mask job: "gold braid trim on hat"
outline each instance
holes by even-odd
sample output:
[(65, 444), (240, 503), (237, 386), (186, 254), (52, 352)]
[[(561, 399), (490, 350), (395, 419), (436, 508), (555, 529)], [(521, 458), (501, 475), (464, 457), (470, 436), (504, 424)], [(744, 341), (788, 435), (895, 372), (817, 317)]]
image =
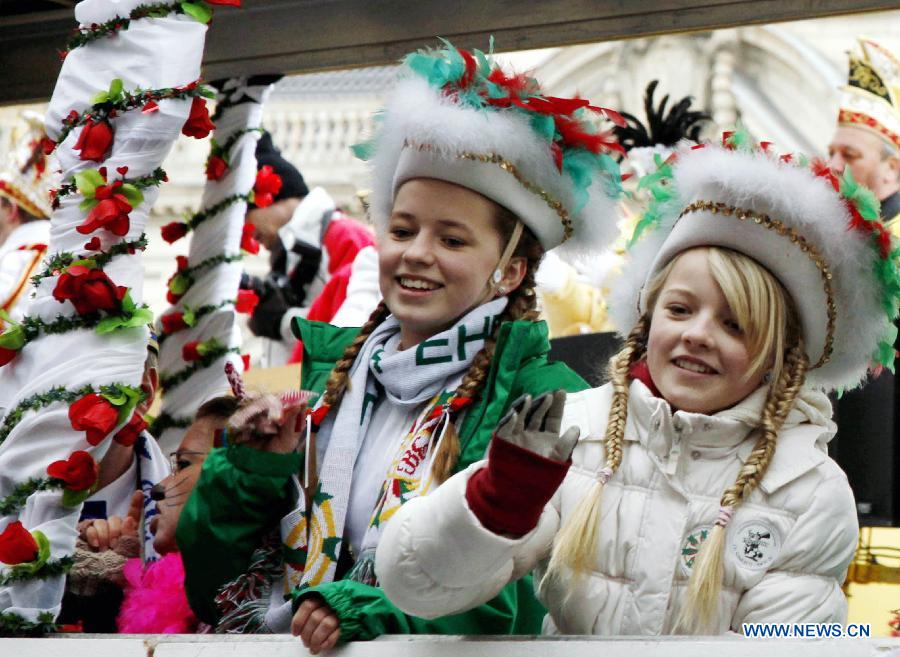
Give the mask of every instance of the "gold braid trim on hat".
[[(569, 213), (562, 203), (545, 190), (530, 182), (513, 163), (496, 153), (476, 153), (465, 151), (456, 153), (456, 158), (485, 163), (495, 164), (515, 178), (525, 189), (539, 197), (545, 203), (559, 216), (564, 231), (563, 242), (567, 241), (573, 234), (573, 224)], [(410, 147), (422, 151), (436, 152), (435, 148), (428, 144), (417, 144), (406, 140), (403, 147)]]
[(698, 200), (685, 207), (679, 215), (679, 219), (690, 213), (703, 211), (735, 218), (742, 221), (750, 221), (789, 239), (814, 263), (820, 273), (827, 300), (827, 333), (822, 356), (810, 369), (821, 367), (830, 361), (833, 349), (836, 315), (836, 308), (832, 283), (832, 273), (825, 259), (816, 247), (794, 229), (767, 215), (717, 202)]
[(40, 219), (48, 217), (44, 210), (40, 208), (23, 193), (17, 186), (6, 180), (0, 180), (0, 196), (4, 196), (18, 205), (31, 215)]
[(890, 130), (880, 122), (872, 117), (862, 112), (845, 109), (841, 109), (839, 113), (838, 122), (839, 125), (845, 125), (870, 131), (878, 136), (891, 142), (895, 148), (900, 149), (900, 136)]

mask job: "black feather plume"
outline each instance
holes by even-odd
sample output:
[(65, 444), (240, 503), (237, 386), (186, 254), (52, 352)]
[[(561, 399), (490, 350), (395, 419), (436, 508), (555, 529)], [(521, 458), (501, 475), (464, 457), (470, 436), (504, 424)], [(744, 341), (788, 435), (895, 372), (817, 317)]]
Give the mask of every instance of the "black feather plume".
[(669, 101), (669, 95), (664, 96), (658, 107), (654, 107), (654, 94), (659, 80), (653, 80), (648, 84), (644, 98), (644, 107), (647, 120), (646, 125), (634, 116), (626, 112), (620, 112), (629, 125), (626, 127), (615, 126), (613, 130), (622, 146), (628, 151), (634, 148), (660, 145), (673, 146), (683, 139), (698, 141), (703, 122), (711, 119), (711, 115), (701, 111), (690, 111), (692, 100), (690, 96), (680, 99), (666, 115), (666, 107)]

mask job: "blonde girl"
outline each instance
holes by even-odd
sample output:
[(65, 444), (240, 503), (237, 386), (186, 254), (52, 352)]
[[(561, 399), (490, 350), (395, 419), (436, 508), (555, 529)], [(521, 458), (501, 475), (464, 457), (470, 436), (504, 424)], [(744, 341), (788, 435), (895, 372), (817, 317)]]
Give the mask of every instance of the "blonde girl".
[[(211, 454), (195, 493), (179, 528), (179, 541), (187, 566), (187, 594), (199, 616), (227, 631), (294, 631), (312, 651), (327, 649), (340, 640), (369, 639), (384, 633), (529, 633), (537, 630), (542, 615), (528, 585), (512, 584), (469, 613), (431, 622), (404, 614), (386, 599), (374, 574), (374, 551), (393, 515), (410, 500), (430, 494), (454, 472), (484, 457), (493, 427), (519, 395), (586, 388), (586, 384), (566, 366), (547, 362), (547, 326), (538, 320), (533, 276), (544, 251), (566, 242), (599, 246), (614, 235), (614, 195), (618, 188), (617, 167), (605, 151), (613, 145), (588, 122), (589, 115), (604, 112), (585, 101), (545, 97), (534, 79), (506, 74), (483, 53), (446, 48), (412, 55), (406, 59), (406, 74), (384, 112), (373, 141), (359, 150), (372, 162), (374, 181), (371, 210), (378, 232), (380, 288), (384, 299), (361, 329), (344, 329), (301, 320), (294, 329), (304, 345), (302, 387), (322, 394), (303, 432), (286, 454), (259, 454), (242, 445)], [(249, 566), (272, 573), (264, 554), (250, 555), (267, 530), (278, 529), (284, 576), (271, 584), (268, 605), (247, 597), (248, 583), (218, 587)], [(238, 498), (249, 512), (227, 506)], [(223, 520), (210, 529), (206, 517)]]
[[(524, 400), (499, 425), (488, 459), (451, 478), (439, 491), (400, 510), (379, 545), (375, 568), (389, 597), (404, 610), (426, 616), (463, 609), (535, 566), (539, 599), (548, 607), (545, 632), (602, 635), (741, 632), (749, 622), (843, 622), (847, 603), (840, 588), (857, 542), (856, 508), (844, 475), (824, 450), (835, 429), (825, 391), (859, 384), (869, 366), (893, 363), (893, 319), (900, 289), (891, 240), (877, 218), (877, 201), (848, 175), (839, 180), (825, 165), (787, 156), (780, 159), (753, 145), (744, 133), (731, 133), (723, 144), (688, 151), (652, 177), (654, 203), (646, 211), (613, 308), (619, 326), (632, 326), (622, 350), (609, 362), (609, 384), (569, 396), (564, 411)], [(496, 510), (510, 505), (505, 492), (521, 479), (494, 466), (494, 454), (530, 452), (529, 471), (561, 483), (555, 494), (518, 502), (519, 511), (535, 519), (525, 531), (508, 531)], [(570, 462), (563, 462), (581, 431)]]

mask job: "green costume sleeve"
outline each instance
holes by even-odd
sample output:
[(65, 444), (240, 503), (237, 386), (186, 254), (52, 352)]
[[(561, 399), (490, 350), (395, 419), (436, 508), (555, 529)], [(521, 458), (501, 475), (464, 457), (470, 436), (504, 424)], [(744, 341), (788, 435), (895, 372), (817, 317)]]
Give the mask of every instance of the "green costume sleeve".
[(341, 642), (373, 639), (383, 634), (432, 634), (481, 635), (540, 634), (542, 621), (546, 611), (534, 597), (532, 577), (529, 575), (507, 585), (498, 596), (485, 604), (463, 613), (427, 620), (405, 614), (390, 602), (381, 589), (349, 580), (334, 582), (294, 592), (294, 606), (296, 610), (303, 598), (312, 594), (321, 595), (340, 619)]
[(291, 475), (299, 471), (302, 457), (298, 454), (274, 454), (239, 445), (213, 450), (205, 461), (200, 477), (181, 514), (175, 536), (185, 565), (185, 587), (189, 603), (196, 614), (202, 621), (213, 624), (219, 619), (214, 599), (220, 587), (246, 571), (253, 551), (259, 546), (264, 535), (274, 527), (294, 503), (288, 486)]
[(303, 389), (319, 393), (324, 391), (329, 376), (336, 363), (343, 355), (345, 349), (359, 333), (360, 328), (347, 328), (335, 327), (327, 323), (295, 318), (291, 328), (295, 336), (303, 342), (303, 354), (301, 370), (301, 385)]
[[(528, 342), (521, 339), (504, 339), (504, 349), (498, 365), (491, 368), (486, 388), (493, 391), (490, 402), (477, 404), (463, 422), (461, 434), (461, 451), (456, 470), (460, 470), (484, 458), (494, 430), (511, 405), (520, 397), (527, 393), (533, 397), (561, 389), (571, 392), (577, 392), (590, 387), (585, 380), (562, 362), (548, 362), (544, 352), (526, 359), (520, 352), (523, 343), (527, 354)], [(506, 337), (502, 327), (501, 336)], [(545, 333), (547, 328), (540, 326)]]

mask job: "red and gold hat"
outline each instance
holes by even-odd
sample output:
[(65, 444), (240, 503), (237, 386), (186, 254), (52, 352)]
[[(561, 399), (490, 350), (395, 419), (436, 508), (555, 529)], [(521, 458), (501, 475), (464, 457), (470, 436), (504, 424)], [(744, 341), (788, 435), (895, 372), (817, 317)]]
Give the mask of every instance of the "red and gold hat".
[(48, 156), (44, 153), (43, 142), (44, 137), (43, 118), (35, 112), (27, 111), (22, 114), (21, 121), (13, 128), (7, 141), (8, 153), (0, 175), (0, 194), (14, 202), (30, 214), (40, 218), (49, 218), (51, 211), (49, 191), (53, 185), (52, 167), (48, 163)]
[(864, 129), (875, 133), (894, 147), (900, 151), (900, 60), (885, 47), (869, 39), (859, 38), (863, 57), (850, 53), (848, 85), (843, 88), (838, 121), (839, 125)]

